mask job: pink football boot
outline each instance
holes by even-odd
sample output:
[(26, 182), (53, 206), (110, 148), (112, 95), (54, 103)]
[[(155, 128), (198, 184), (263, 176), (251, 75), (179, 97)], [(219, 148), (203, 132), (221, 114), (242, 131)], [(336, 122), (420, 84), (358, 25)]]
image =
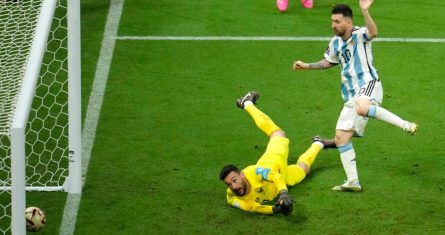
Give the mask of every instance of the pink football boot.
[(301, 2), (304, 8), (310, 9), (313, 8), (313, 0), (301, 0)]
[(283, 13), (284, 12), (285, 12), (288, 6), (288, 0), (278, 0), (276, 1), (277, 7), (279, 10), (279, 11)]

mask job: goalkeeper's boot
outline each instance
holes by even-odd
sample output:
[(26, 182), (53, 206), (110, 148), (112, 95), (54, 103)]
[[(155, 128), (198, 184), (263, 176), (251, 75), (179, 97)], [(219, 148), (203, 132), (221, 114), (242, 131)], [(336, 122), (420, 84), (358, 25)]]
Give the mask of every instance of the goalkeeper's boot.
[(323, 144), (323, 149), (333, 148), (337, 148), (337, 147), (334, 140), (326, 140), (317, 135), (318, 136), (313, 137), (312, 140), (313, 144), (315, 142), (319, 142)]
[(358, 192), (362, 191), (362, 188), (360, 184), (359, 183), (358, 179), (350, 179), (343, 184), (338, 186), (333, 187), (332, 189), (335, 191), (341, 191), (354, 192)]
[(244, 109), (244, 102), (249, 101), (250, 101), (255, 104), (256, 102), (259, 98), (259, 93), (254, 91), (250, 91), (252, 92), (248, 92), (244, 97), (238, 99), (236, 103), (237, 107)]
[(408, 123), (406, 128), (405, 129), (406, 132), (412, 135), (415, 135), (417, 130), (417, 124), (413, 122), (406, 122)]

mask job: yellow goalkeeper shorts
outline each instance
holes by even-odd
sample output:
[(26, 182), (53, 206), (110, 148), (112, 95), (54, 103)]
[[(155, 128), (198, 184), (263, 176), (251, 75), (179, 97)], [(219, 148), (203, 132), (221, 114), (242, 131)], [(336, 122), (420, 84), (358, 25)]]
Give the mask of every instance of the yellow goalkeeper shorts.
[(281, 173), (286, 170), (287, 166), (287, 162), (289, 153), (289, 139), (279, 136), (275, 136), (270, 139), (267, 147), (265, 152), (257, 162), (256, 165), (262, 167), (269, 168), (277, 172)]

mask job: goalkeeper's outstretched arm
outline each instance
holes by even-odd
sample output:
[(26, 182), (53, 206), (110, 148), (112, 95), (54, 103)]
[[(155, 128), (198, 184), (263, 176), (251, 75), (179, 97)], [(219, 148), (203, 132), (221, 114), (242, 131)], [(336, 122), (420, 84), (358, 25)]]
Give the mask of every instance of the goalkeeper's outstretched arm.
[(280, 193), (279, 198), (276, 204), (272, 206), (268, 205), (263, 205), (254, 201), (250, 201), (241, 199), (230, 193), (227, 194), (227, 202), (232, 206), (240, 209), (244, 211), (262, 214), (276, 214), (280, 213), (286, 215), (286, 216), (291, 214), (293, 210), (293, 200), (288, 194), (287, 190), (282, 190)]
[(274, 212), (273, 206), (267, 205), (261, 205), (261, 204), (254, 201), (249, 201), (240, 199), (233, 195), (228, 194), (227, 197), (227, 202), (232, 206), (240, 209), (244, 211), (256, 213), (265, 214), (273, 214)]

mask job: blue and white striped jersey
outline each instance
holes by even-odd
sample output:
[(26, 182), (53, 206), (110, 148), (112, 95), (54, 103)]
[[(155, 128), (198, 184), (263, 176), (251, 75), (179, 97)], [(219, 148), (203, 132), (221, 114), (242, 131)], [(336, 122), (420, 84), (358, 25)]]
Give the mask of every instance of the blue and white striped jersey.
[(344, 102), (346, 102), (353, 98), (359, 92), (360, 88), (370, 81), (378, 79), (377, 70), (373, 67), (372, 42), (366, 37), (366, 27), (361, 27), (355, 26), (351, 37), (345, 41), (339, 36), (334, 36), (331, 40), (324, 56), (331, 64), (340, 64), (341, 68), (341, 78), (342, 82), (341, 87), (341, 91)]

